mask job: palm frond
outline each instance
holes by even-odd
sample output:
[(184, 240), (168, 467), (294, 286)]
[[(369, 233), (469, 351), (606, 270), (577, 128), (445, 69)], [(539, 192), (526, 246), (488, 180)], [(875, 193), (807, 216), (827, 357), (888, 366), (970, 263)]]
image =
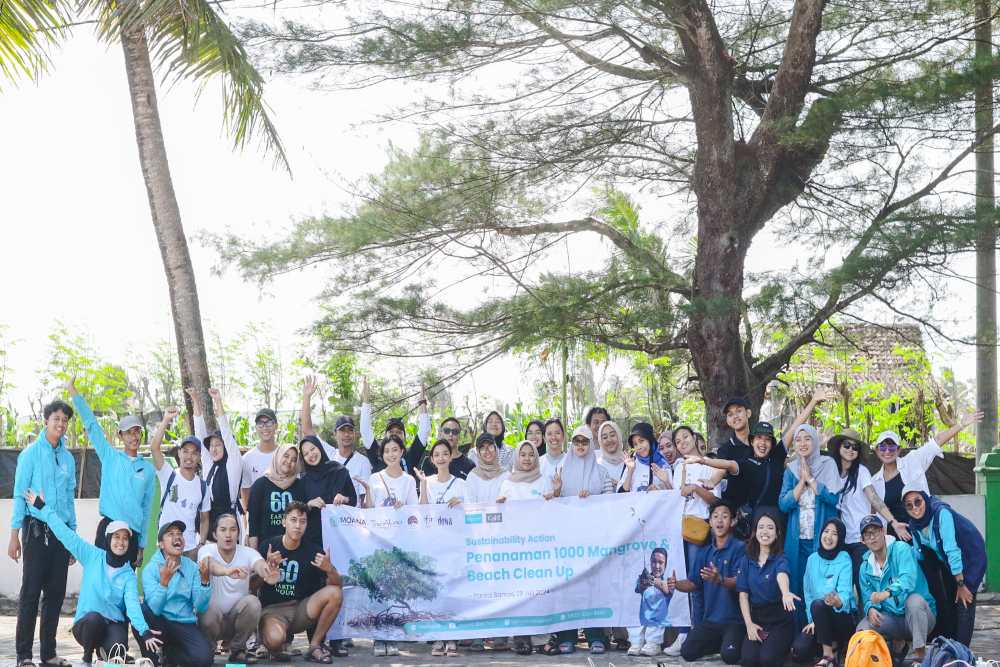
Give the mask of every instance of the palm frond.
[(215, 79), (222, 82), (224, 102), (224, 122), (238, 148), (242, 148), (253, 139), (260, 140), (266, 152), (272, 155), (276, 163), (290, 171), (288, 160), (264, 99), (263, 77), (252, 64), (243, 46), (224, 20), (207, 0), (147, 0), (143, 2), (110, 2), (106, 0), (82, 0), (83, 6), (99, 14), (98, 33), (105, 41), (116, 41), (123, 30), (146, 29), (149, 43), (151, 59), (165, 79), (194, 81), (204, 85)]
[(0, 77), (5, 80), (16, 80), (22, 77), (35, 78), (49, 66), (48, 48), (62, 37), (71, 12), (69, 7), (61, 0), (0, 0)]

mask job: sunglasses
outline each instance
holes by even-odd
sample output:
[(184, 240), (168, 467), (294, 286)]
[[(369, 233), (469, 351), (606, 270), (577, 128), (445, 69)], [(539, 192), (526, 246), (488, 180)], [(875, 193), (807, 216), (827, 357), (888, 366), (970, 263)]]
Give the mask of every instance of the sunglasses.
[(909, 510), (910, 509), (915, 509), (923, 506), (924, 502), (923, 498), (916, 498), (912, 501), (904, 503), (904, 508)]
[(861, 448), (860, 443), (848, 440), (846, 440), (841, 443), (841, 450), (845, 450), (860, 451)]
[(882, 452), (893, 452), (899, 450), (899, 445), (893, 442), (883, 442), (878, 445), (878, 450)]
[(461, 432), (459, 428), (441, 428), (442, 432), (447, 435), (457, 435)]
[(276, 423), (272, 420), (268, 419), (262, 419), (255, 422), (256, 426), (261, 427), (265, 427), (272, 426)]

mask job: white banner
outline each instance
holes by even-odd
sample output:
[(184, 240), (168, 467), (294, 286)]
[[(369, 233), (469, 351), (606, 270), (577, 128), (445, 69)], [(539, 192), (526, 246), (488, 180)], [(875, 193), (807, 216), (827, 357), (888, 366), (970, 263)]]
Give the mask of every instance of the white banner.
[(581, 627), (627, 627), (641, 625), (690, 626), (687, 595), (676, 590), (668, 596), (659, 586), (672, 573), (686, 579), (681, 526), (682, 499), (675, 490), (481, 505), (427, 505), (366, 509), (328, 505), (323, 514), (323, 540), (345, 582), (343, 607), (328, 638), (360, 637), (404, 641), (477, 638), (538, 634)]

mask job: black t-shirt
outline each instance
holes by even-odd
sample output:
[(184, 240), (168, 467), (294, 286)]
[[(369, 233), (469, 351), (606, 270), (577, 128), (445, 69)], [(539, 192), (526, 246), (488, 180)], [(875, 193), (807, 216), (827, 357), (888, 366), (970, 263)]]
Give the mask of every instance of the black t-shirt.
[(739, 479), (741, 479), (745, 502), (753, 507), (764, 506), (777, 507), (783, 480), (784, 467), (787, 457), (787, 451), (780, 441), (772, 450), (767, 459), (762, 460), (754, 458), (742, 458), (737, 461), (740, 469)]
[[(718, 444), (717, 451), (718, 458), (735, 461), (743, 459), (752, 459), (754, 455), (752, 447), (740, 440), (734, 433), (730, 438)], [(748, 502), (748, 489), (745, 478), (741, 475), (737, 477), (728, 477), (727, 485), (722, 495), (723, 498), (733, 503), (738, 507)]]
[(301, 480), (296, 480), (289, 488), (284, 490), (277, 486), (268, 477), (261, 477), (251, 486), (248, 511), (249, 517), (249, 526), (248, 533), (250, 537), (256, 537), (261, 541), (270, 537), (283, 535), (284, 531), (282, 522), (287, 504), (292, 501), (305, 501), (304, 491)]
[(884, 501), (896, 520), (907, 524), (909, 518), (905, 510), (902, 499), (902, 493), (904, 486), (901, 474), (897, 474), (893, 479), (885, 481), (885, 494)]
[(326, 580), (326, 573), (312, 564), (316, 555), (324, 553), (320, 547), (303, 539), (297, 549), (289, 550), (283, 543), (283, 535), (260, 542), (258, 550), (265, 558), (269, 547), (274, 551), (280, 551), (285, 559), (279, 566), (279, 581), (274, 586), (263, 583), (258, 594), (263, 606), (297, 600), (304, 600), (322, 588)]

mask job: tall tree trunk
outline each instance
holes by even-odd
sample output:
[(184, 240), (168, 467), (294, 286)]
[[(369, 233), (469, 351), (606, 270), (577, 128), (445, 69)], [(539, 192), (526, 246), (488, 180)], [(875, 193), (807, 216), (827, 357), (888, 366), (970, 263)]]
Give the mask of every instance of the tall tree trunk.
[[(989, 77), (980, 82), (975, 91), (975, 127), (977, 138), (985, 138), (976, 153), (976, 212), (978, 225), (976, 274), (977, 408), (985, 412), (985, 418), (978, 428), (976, 449), (977, 459), (997, 445), (998, 432), (997, 411), (997, 308), (996, 253), (997, 232), (994, 217), (995, 202), (994, 197), (995, 168), (993, 151), (994, 143), (991, 131), (994, 122), (993, 103), (993, 79)], [(992, 57), (992, 29), (990, 0), (976, 0), (976, 61), (984, 68), (989, 67)]]
[[(144, 30), (122, 30), (121, 37), (133, 111), (137, 145), (153, 223), (160, 249), (168, 286), (183, 387), (196, 387), (203, 393), (202, 400), (210, 430), (215, 424), (212, 401), (208, 400), (207, 389), (211, 386), (194, 271), (170, 174), (158, 110), (154, 77)], [(190, 398), (183, 394), (190, 422), (191, 409)]]

